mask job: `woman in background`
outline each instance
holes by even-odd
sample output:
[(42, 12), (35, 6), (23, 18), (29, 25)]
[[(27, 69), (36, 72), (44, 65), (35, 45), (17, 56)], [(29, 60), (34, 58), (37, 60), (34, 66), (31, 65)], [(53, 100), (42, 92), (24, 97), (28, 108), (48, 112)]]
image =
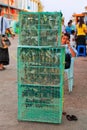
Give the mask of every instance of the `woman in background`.
[(80, 18), (79, 21), (76, 26), (76, 33), (77, 37), (76, 42), (76, 50), (78, 46), (78, 45), (82, 45), (86, 46), (86, 38), (87, 28), (85, 23), (84, 25), (84, 21), (83, 18)]

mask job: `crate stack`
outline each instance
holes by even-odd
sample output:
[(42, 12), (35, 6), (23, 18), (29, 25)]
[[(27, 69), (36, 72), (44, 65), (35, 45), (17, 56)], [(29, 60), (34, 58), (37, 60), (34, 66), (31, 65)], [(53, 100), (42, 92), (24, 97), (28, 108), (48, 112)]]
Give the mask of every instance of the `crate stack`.
[(62, 119), (63, 99), (63, 88), (64, 68), (64, 57), (65, 48), (60, 46), (61, 38), (61, 19), (62, 17), (61, 12), (37, 12), (39, 13), (31, 12), (21, 12), (19, 15), (20, 28), (19, 39), (19, 44), (17, 50), (17, 56), (18, 62), (17, 60), (18, 80), (18, 118), (19, 120), (28, 121), (47, 122), (52, 123), (61, 123)]

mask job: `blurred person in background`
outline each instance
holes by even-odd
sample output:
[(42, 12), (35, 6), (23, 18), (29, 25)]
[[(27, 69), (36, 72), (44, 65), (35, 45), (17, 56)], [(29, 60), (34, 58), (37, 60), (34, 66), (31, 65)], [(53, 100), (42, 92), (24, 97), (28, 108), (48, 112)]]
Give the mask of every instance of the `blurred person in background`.
[(77, 31), (76, 30), (76, 25), (73, 21), (73, 20), (68, 21), (71, 23), (71, 30)]
[(75, 48), (76, 48), (76, 34), (75, 30), (72, 30), (70, 36), (70, 45)]
[(4, 70), (5, 69), (4, 65), (9, 65), (9, 54), (8, 47), (4, 48), (3, 49), (2, 42), (2, 38), (6, 36), (5, 35), (6, 30), (8, 30), (12, 37), (13, 38), (14, 37), (11, 32), (10, 29), (9, 22), (7, 18), (3, 17), (2, 16), (2, 7), (0, 7), (0, 71)]
[(62, 18), (62, 34), (66, 33), (65, 32), (65, 27), (64, 18)]
[(66, 24), (68, 25), (65, 27), (65, 32), (70, 35), (72, 30), (72, 23), (70, 21)]

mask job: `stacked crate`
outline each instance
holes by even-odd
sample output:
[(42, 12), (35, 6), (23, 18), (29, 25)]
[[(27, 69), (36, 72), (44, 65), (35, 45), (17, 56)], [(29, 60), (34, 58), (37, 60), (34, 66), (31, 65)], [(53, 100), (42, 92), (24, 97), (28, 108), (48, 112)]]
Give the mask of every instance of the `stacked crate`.
[[(32, 13), (27, 12), (25, 13), (20, 13), (19, 18), (20, 28), (19, 35), (20, 39), (19, 37), (19, 43), (20, 45), (37, 46), (56, 46), (60, 45), (61, 37), (61, 20), (62, 16), (61, 12), (53, 12), (53, 13), (51, 12), (47, 13), (49, 12), (45, 12), (41, 13), (43, 12), (36, 13), (32, 12)], [(58, 42), (57, 40), (58, 37)]]
[[(44, 122), (55, 123), (61, 123), (62, 117), (63, 101), (63, 84), (64, 64), (64, 53), (65, 49), (64, 48), (60, 46), (61, 36), (61, 17), (62, 17), (60, 12), (53, 12), (55, 13), (50, 12), (28, 13), (30, 12), (25, 13), (21, 12), (19, 16), (20, 27), (19, 40), (19, 45), (17, 51), (18, 67), (17, 65), (18, 71), (18, 118), (19, 120), (32, 121)], [(58, 42), (57, 40), (58, 37)]]

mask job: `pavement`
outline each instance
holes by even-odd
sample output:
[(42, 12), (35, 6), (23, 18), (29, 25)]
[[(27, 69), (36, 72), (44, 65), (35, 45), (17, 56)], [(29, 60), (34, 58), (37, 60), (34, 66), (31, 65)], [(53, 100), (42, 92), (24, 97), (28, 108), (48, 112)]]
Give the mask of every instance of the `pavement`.
[(67, 117), (63, 115), (61, 124), (54, 124), (35, 122), (28, 122), (18, 121), (17, 118), (17, 114), (18, 108), (17, 104), (18, 100), (17, 85), (17, 52), (18, 40), (18, 36), (16, 36), (14, 40), (12, 39), (11, 38), (12, 44), (9, 48), (10, 62), (10, 63), (7, 67), (6, 65), (6, 70), (2, 71), (0, 71), (0, 130), (59, 130), (87, 130), (87, 57), (79, 57), (75, 60), (74, 77), (74, 85), (73, 92), (70, 94), (69, 94), (67, 85), (67, 81), (65, 82), (64, 87), (64, 111), (68, 114), (76, 115), (78, 117), (78, 121), (69, 121), (65, 118)]

